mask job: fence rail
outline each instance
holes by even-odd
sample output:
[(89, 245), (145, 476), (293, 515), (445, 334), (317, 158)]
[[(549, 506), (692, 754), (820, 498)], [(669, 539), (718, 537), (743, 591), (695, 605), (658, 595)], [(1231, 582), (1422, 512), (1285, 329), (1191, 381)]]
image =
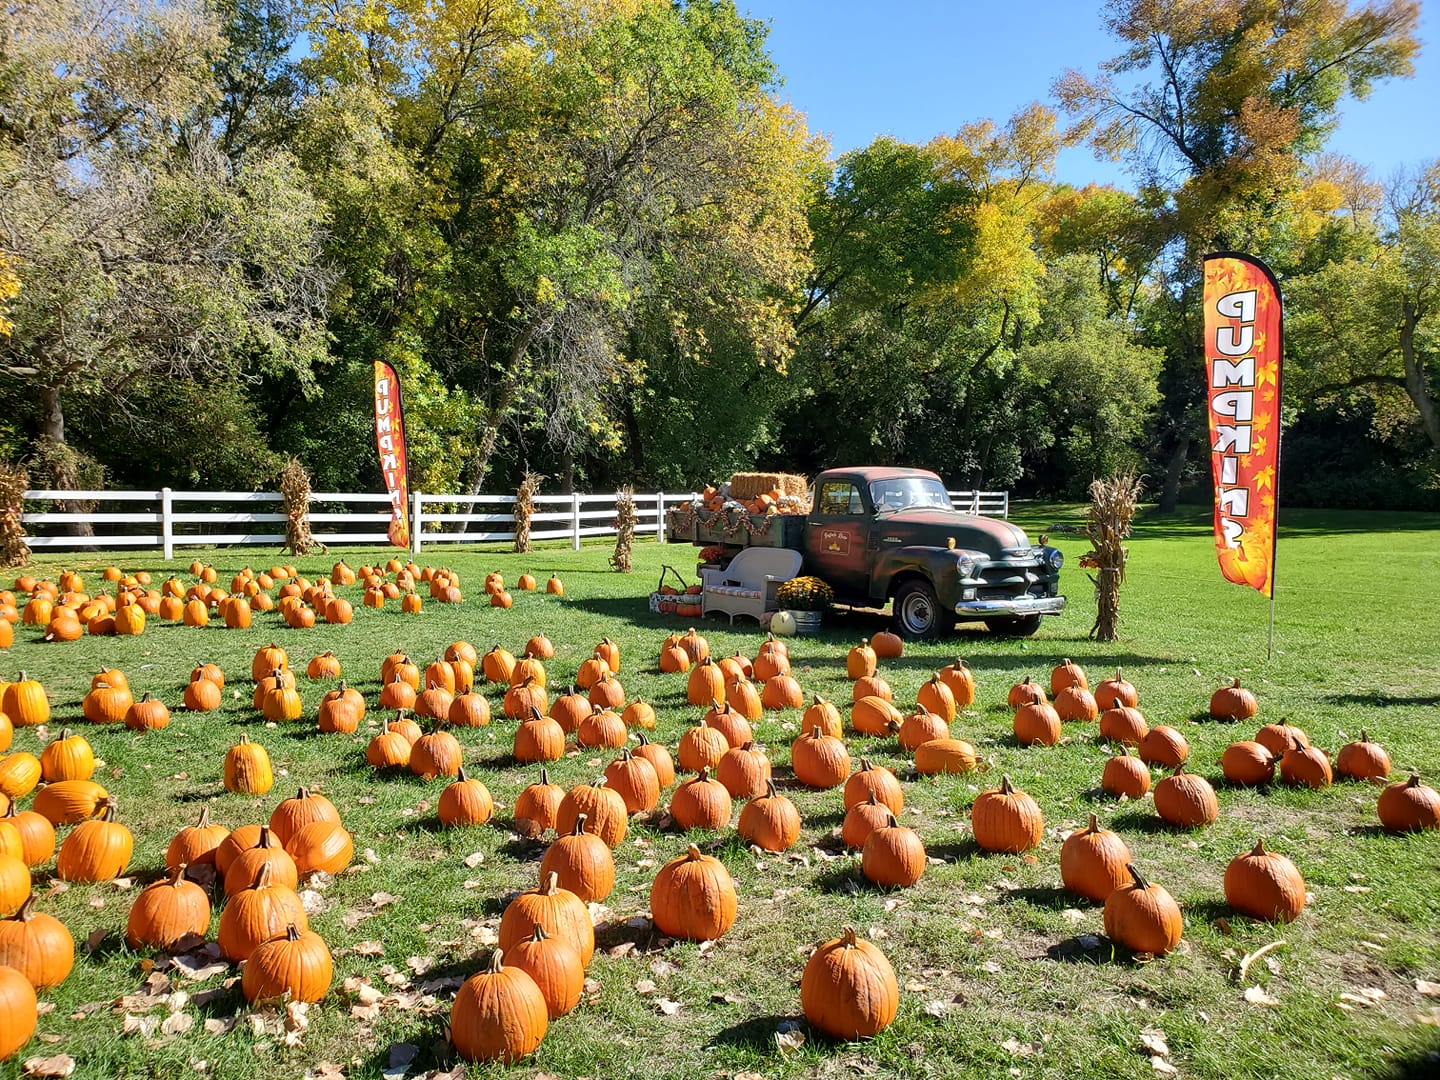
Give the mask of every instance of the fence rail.
[[(169, 561), (177, 547), (224, 545), (281, 545), (285, 533), (264, 528), (284, 524), (283, 497), (276, 492), (220, 492), (161, 490), (135, 491), (46, 489), (25, 491), (22, 518), (30, 547), (39, 550), (71, 550), (85, 548), (158, 548)], [(418, 553), (426, 544), (506, 542), (513, 538), (514, 496), (411, 493), (412, 550)], [(383, 493), (312, 493), (309, 519), (314, 538), (327, 546), (350, 545), (384, 546), (388, 543), (389, 497)], [(537, 495), (530, 536), (535, 541), (568, 539), (576, 551), (585, 537), (614, 536), (615, 498), (613, 494)], [(657, 493), (636, 494), (637, 534), (665, 539), (665, 511), (694, 495)], [(955, 507), (982, 515), (1009, 518), (1009, 492), (951, 491)], [(94, 535), (75, 535), (74, 525), (92, 525)]]

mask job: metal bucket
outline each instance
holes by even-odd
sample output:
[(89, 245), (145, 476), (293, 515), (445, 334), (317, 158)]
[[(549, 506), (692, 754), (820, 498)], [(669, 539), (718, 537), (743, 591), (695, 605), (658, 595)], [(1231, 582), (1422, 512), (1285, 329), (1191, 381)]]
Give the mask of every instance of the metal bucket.
[(823, 618), (823, 612), (817, 611), (791, 611), (790, 613), (796, 622), (796, 633), (801, 634), (814, 634), (820, 631)]

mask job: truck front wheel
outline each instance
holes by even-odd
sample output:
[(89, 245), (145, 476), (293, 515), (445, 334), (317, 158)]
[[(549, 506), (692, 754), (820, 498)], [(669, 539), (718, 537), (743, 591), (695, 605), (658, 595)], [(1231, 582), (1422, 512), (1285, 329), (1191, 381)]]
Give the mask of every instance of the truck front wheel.
[(1028, 637), (1036, 633), (1040, 627), (1043, 617), (1037, 613), (1033, 615), (986, 619), (986, 627), (994, 634), (1003, 636), (1020, 637)]
[(927, 580), (912, 578), (901, 585), (894, 595), (893, 604), (893, 621), (898, 633), (905, 637), (913, 639), (929, 639), (938, 637), (953, 628), (953, 618), (938, 601), (935, 591)]

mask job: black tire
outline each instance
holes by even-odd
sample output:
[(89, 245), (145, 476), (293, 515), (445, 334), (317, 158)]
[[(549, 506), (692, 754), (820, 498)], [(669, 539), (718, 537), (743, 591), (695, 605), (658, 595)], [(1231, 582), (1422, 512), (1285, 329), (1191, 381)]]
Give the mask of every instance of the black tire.
[(893, 598), (892, 617), (896, 632), (907, 639), (924, 640), (938, 638), (953, 629), (954, 619), (939, 602), (933, 587), (928, 580), (913, 578), (900, 585)]
[(1043, 616), (1038, 614), (1032, 615), (986, 619), (986, 625), (992, 634), (1013, 637), (1029, 637), (1037, 632), (1041, 625)]

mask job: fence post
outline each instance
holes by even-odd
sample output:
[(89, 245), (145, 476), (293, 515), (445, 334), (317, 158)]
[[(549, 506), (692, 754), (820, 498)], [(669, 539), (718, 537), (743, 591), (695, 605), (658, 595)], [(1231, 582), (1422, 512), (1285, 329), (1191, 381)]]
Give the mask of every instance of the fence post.
[(578, 492), (572, 494), (572, 549), (578, 552), (581, 548), (581, 497)]
[(162, 543), (164, 560), (168, 562), (174, 558), (174, 543), (172, 513), (172, 489), (167, 486), (160, 489)]
[(658, 542), (664, 543), (666, 539), (665, 504), (665, 496), (663, 491), (659, 491), (656, 496), (657, 519), (656, 532)]
[(422, 543), (421, 539), (423, 494), (419, 491), (414, 491), (412, 495), (413, 507), (411, 517), (411, 538), (412, 542), (411, 549), (413, 553), (418, 555), (421, 550)]
[(1008, 521), (1009, 514), (1010, 493), (1008, 489), (1003, 493), (1003, 500), (1002, 517)]

